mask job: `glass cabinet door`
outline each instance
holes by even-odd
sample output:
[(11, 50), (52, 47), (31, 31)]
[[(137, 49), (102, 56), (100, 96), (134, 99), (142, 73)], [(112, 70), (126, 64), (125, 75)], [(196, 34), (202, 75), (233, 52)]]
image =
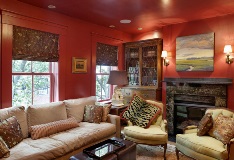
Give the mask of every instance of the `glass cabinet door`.
[(126, 48), (126, 68), (128, 75), (129, 85), (139, 85), (139, 48)]
[(142, 78), (141, 85), (144, 86), (156, 86), (157, 82), (157, 46), (145, 46), (147, 47), (142, 47), (142, 75), (141, 73)]

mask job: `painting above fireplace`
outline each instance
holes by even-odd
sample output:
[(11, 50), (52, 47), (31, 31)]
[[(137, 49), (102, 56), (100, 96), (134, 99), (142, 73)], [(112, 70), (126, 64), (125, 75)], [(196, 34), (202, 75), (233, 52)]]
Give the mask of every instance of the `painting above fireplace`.
[(214, 34), (213, 32), (211, 33), (194, 35), (181, 37), (177, 37), (176, 40), (176, 70), (179, 71), (213, 71), (214, 67)]

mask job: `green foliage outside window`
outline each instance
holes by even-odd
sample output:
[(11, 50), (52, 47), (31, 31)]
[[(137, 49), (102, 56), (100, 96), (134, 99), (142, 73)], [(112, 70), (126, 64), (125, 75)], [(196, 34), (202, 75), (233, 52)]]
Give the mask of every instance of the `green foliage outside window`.
[(50, 102), (50, 73), (49, 66), (49, 62), (26, 61), (24, 61), (26, 60), (13, 60), (12, 63), (12, 105), (14, 106), (19, 105), (23, 105), (27, 106), (33, 104), (38, 104)]

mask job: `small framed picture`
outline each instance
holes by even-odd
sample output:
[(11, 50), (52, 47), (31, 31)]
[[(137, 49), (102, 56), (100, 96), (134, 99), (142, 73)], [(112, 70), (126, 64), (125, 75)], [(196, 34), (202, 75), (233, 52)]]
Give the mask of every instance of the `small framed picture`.
[(87, 59), (85, 59), (73, 57), (72, 60), (72, 73), (86, 73), (87, 71)]

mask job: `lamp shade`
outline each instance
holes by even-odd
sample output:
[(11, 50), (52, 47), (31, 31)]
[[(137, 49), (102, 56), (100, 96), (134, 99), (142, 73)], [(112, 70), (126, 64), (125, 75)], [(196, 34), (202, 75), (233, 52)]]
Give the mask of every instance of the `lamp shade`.
[(167, 51), (162, 51), (161, 57), (165, 58), (166, 56), (167, 58)]
[(107, 84), (118, 85), (127, 85), (128, 83), (127, 77), (127, 73), (126, 71), (122, 71), (112, 70), (114, 71), (110, 71), (109, 80), (108, 78)]
[(224, 49), (224, 53), (227, 53), (228, 54), (232, 52), (232, 48), (231, 45), (225, 45)]

